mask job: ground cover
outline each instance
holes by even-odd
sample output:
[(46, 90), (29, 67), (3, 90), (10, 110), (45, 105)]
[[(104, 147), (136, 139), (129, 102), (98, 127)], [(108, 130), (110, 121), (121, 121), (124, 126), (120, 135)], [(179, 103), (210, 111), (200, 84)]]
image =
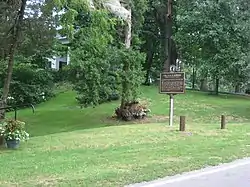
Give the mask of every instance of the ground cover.
[[(32, 137), (17, 150), (13, 150), (0, 149), (0, 186), (117, 186), (154, 179), (161, 177), (204, 167), (208, 165), (215, 165), (222, 162), (227, 162), (239, 158), (250, 156), (250, 127), (248, 110), (249, 101), (247, 97), (223, 95), (219, 97), (210, 96), (205, 93), (188, 91), (186, 95), (177, 95), (175, 101), (175, 127), (169, 127), (165, 116), (168, 111), (168, 98), (164, 95), (157, 94), (157, 87), (143, 87), (142, 99), (147, 97), (152, 113), (150, 119), (139, 124), (118, 122), (109, 118), (112, 114), (118, 102), (104, 104), (95, 108), (80, 109), (74, 99), (74, 92), (68, 91), (47, 102), (36, 107), (36, 111), (33, 115), (29, 109), (21, 110), (18, 114), (19, 119), (25, 121), (28, 125), (28, 130)], [(187, 131), (182, 133), (178, 131), (178, 115), (187, 115)], [(219, 130), (219, 118), (220, 114), (226, 114), (229, 122), (226, 130)], [(159, 124), (155, 120), (159, 117), (164, 119)]]

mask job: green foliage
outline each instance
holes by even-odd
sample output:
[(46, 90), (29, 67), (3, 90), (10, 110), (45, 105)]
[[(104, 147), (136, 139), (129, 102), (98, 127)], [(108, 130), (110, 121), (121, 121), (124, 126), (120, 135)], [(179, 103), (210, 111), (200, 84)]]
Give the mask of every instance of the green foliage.
[(204, 79), (204, 75), (213, 79), (220, 79), (220, 82), (224, 82), (224, 86), (232, 85), (235, 86), (243, 85), (249, 77), (247, 75), (249, 70), (247, 69), (249, 63), (246, 59), (247, 54), (249, 54), (249, 30), (246, 29), (248, 24), (244, 17), (250, 13), (250, 11), (241, 10), (242, 5), (242, 1), (227, 0), (215, 1), (210, 0), (206, 1), (178, 1), (177, 17), (178, 31), (175, 36), (179, 47), (182, 60), (187, 65), (192, 66), (196, 69), (197, 73), (201, 79)]
[[(11, 105), (19, 105), (32, 103), (33, 104), (37, 104), (42, 102), (48, 99), (53, 96), (53, 78), (49, 71), (48, 71), (44, 69), (40, 69), (35, 66), (30, 64), (16, 63), (13, 69), (13, 78), (10, 85), (10, 90), (8, 100), (8, 104)], [(0, 86), (3, 87), (3, 78), (0, 83)], [(4, 76), (1, 72), (0, 77)]]
[[(62, 31), (71, 37), (71, 62), (69, 70), (70, 79), (74, 86), (74, 90), (76, 90), (78, 94), (77, 100), (84, 106), (97, 105), (104, 102), (115, 99), (118, 99), (120, 94), (123, 100), (128, 101), (134, 99), (138, 96), (138, 89), (144, 75), (141, 66), (144, 60), (144, 55), (137, 51), (123, 49), (124, 45), (121, 45), (124, 35), (119, 33), (123, 32), (124, 26), (123, 21), (113, 17), (110, 13), (103, 9), (102, 3), (94, 0), (95, 10), (90, 10), (87, 1), (57, 1), (56, 3), (60, 10), (66, 10), (66, 12), (62, 15), (60, 20), (63, 27)], [(137, 45), (139, 40), (136, 36), (141, 32), (140, 29), (144, 20), (143, 14), (147, 8), (145, 0), (136, 0), (129, 3), (133, 13), (133, 21), (134, 45)], [(72, 27), (76, 30), (69, 29), (69, 27)]]
[(61, 33), (62, 34), (68, 36), (68, 38), (73, 39), (74, 37), (75, 27), (76, 18), (77, 20), (80, 11), (85, 12), (85, 13), (89, 12), (89, 1), (87, 0), (54, 0), (54, 2), (53, 3), (56, 8), (58, 12), (63, 11), (64, 13), (59, 15), (60, 19), (60, 25), (62, 26)]
[(132, 15), (132, 34), (133, 32), (132, 42), (134, 49), (137, 45), (138, 47), (143, 41), (141, 37), (140, 37), (143, 31), (143, 28), (144, 22), (147, 16), (146, 11), (151, 8), (148, 0), (131, 0), (130, 7), (131, 5)]
[(92, 105), (92, 106), (100, 104), (109, 100), (118, 99), (118, 96), (115, 96), (118, 94), (117, 83), (116, 84), (117, 75), (107, 63), (106, 59), (99, 58), (89, 58), (88, 61), (77, 61), (80, 63), (77, 65), (70, 65), (70, 71), (71, 79), (74, 85), (73, 89), (77, 91), (78, 94), (77, 99), (82, 106), (86, 107)]
[(61, 69), (57, 70), (52, 70), (50, 71), (53, 77), (53, 79), (54, 83), (67, 82), (69, 79), (69, 66), (65, 66)]
[[(124, 100), (127, 101), (135, 100), (138, 96), (139, 92), (139, 88), (143, 80), (144, 75), (141, 64), (144, 60), (144, 55), (138, 51), (130, 49), (126, 49), (108, 48), (101, 51), (102, 56), (98, 56), (98, 54), (92, 57), (86, 58), (78, 58), (84, 56), (84, 51), (78, 48), (78, 49), (74, 51), (75, 56), (78, 63), (70, 65), (71, 81), (75, 84), (74, 88), (78, 93), (78, 101), (85, 106), (91, 105), (95, 105), (111, 100), (120, 98), (117, 95), (121, 95)], [(122, 90), (120, 86), (125, 85), (126, 89)]]
[[(109, 100), (118, 99), (118, 87), (116, 79), (117, 79), (116, 66), (115, 62), (112, 62), (111, 59), (112, 53), (117, 49), (110, 46), (113, 40), (112, 34), (115, 22), (106, 11), (98, 10), (99, 11), (88, 12), (87, 14), (91, 21), (87, 25), (81, 25), (83, 20), (79, 17), (80, 20), (74, 24), (80, 29), (75, 34), (71, 46), (71, 63), (69, 67), (70, 80), (74, 85), (74, 90), (76, 90), (78, 94), (77, 100), (78, 100), (80, 104), (86, 107), (92, 105), (97, 105), (101, 103), (105, 102)], [(80, 10), (81, 16), (84, 13)]]
[(116, 62), (122, 64), (122, 70), (120, 75), (121, 79), (121, 84), (124, 85), (123, 88), (122, 93), (122, 97), (125, 102), (133, 101), (137, 99), (138, 95), (140, 94), (139, 90), (144, 78), (145, 74), (142, 69), (142, 65), (145, 60), (145, 55), (136, 50), (132, 49), (122, 49), (118, 51), (118, 55), (116, 57)]

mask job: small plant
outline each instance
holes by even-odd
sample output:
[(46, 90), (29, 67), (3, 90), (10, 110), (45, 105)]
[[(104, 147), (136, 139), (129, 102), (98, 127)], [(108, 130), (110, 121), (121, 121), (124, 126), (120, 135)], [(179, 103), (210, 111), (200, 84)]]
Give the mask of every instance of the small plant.
[(25, 130), (25, 123), (20, 121), (14, 120), (5, 120), (0, 127), (0, 136), (3, 136), (6, 142), (7, 141), (18, 141), (18, 142), (23, 140), (27, 140), (29, 139), (29, 135)]

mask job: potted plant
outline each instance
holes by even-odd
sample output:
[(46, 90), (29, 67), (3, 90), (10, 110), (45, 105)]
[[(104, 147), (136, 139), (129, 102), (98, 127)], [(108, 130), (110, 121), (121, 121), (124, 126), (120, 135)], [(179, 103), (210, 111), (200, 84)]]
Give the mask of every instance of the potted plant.
[(25, 130), (25, 123), (17, 120), (5, 120), (3, 123), (3, 127), (0, 133), (1, 133), (0, 135), (3, 136), (5, 141), (8, 148), (12, 148), (15, 149), (19, 147), (20, 143), (20, 141), (24, 140), (28, 140), (29, 139), (29, 135)]

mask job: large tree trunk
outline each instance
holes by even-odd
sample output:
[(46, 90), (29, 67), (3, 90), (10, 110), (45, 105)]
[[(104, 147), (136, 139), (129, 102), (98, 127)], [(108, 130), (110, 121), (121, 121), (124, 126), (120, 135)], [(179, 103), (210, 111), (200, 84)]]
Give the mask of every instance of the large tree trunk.
[(129, 11), (130, 14), (127, 20), (127, 23), (125, 29), (125, 46), (128, 50), (130, 48), (131, 44), (132, 31), (131, 16), (131, 8)]
[[(17, 17), (15, 21), (15, 25), (13, 27), (11, 34), (12, 35), (11, 38), (12, 38), (9, 51), (8, 58), (8, 63), (7, 74), (4, 83), (3, 93), (0, 100), (0, 108), (3, 107), (5, 107), (7, 102), (7, 97), (9, 93), (10, 84), (12, 77), (13, 68), (14, 62), (14, 57), (18, 42), (20, 37), (21, 29), (25, 11), (27, 0), (22, 0), (21, 2), (20, 9), (18, 13)], [(5, 117), (5, 110), (1, 110), (0, 113), (0, 119), (4, 119)]]
[(160, 38), (161, 36), (160, 45), (161, 45), (160, 50), (160, 59), (163, 65), (163, 69), (166, 67), (164, 67), (168, 56), (167, 49), (167, 43), (166, 39), (167, 41), (166, 34), (167, 31), (166, 26), (166, 21), (164, 18), (164, 22), (160, 22), (158, 23), (160, 30)]
[(165, 16), (166, 22), (165, 42), (165, 50), (164, 50), (167, 55), (167, 57), (164, 62), (164, 71), (170, 71), (170, 66), (172, 61), (172, 57), (173, 53), (172, 54), (173, 38), (172, 40), (173, 25), (172, 14), (173, 4), (172, 0), (168, 0), (167, 3), (168, 12), (167, 13)]
[(219, 78), (217, 77), (215, 81), (215, 95), (219, 95)]
[(208, 84), (207, 77), (205, 77), (201, 79), (200, 82), (200, 91), (206, 91), (204, 92), (208, 91)]
[(192, 72), (193, 70), (192, 75), (192, 89), (194, 90), (195, 89), (196, 77), (196, 71), (194, 66), (193, 68)]
[[(130, 13), (128, 17), (125, 29), (125, 46), (128, 50), (130, 48), (131, 44), (132, 31), (131, 20), (131, 10), (130, 8), (129, 13)], [(122, 91), (121, 106), (119, 107), (124, 108), (125, 104), (127, 101), (125, 99), (125, 95), (127, 95), (126, 92), (128, 91), (129, 87), (128, 82), (124, 81), (122, 83)], [(127, 64), (125, 63), (123, 67), (123, 71), (126, 72), (130, 71), (129, 70), (129, 64)]]
[(149, 85), (151, 84), (150, 79), (152, 65), (153, 63), (154, 51), (153, 47), (154, 49), (154, 42), (150, 39), (148, 37), (147, 42), (147, 51), (145, 66), (146, 74), (145, 81), (145, 85)]
[[(167, 23), (166, 16), (167, 12), (166, 7), (161, 6), (156, 9), (156, 18), (157, 26), (159, 27), (160, 35), (160, 52), (159, 50), (160, 56), (160, 60), (162, 63), (162, 65), (165, 65), (165, 61), (166, 61), (168, 55), (167, 52), (167, 38), (166, 34), (167, 30)], [(160, 67), (164, 69), (164, 66)]]
[[(125, 33), (125, 41), (124, 41), (126, 48), (130, 48), (131, 44), (131, 39), (132, 31), (131, 33), (132, 28), (131, 21), (131, 9), (127, 10), (123, 5), (122, 7), (122, 3), (127, 3), (120, 0), (107, 0), (103, 2), (104, 7), (110, 11), (112, 13), (118, 17), (122, 19), (126, 22)], [(129, 87), (128, 83), (125, 81), (123, 81), (122, 84), (122, 91), (121, 106), (119, 107), (123, 108), (125, 104), (126, 101), (124, 96)], [(129, 64), (124, 64), (123, 69), (124, 72), (128, 72), (129, 70)], [(89, 0), (90, 5), (93, 9), (94, 7), (94, 2), (93, 0)]]
[(238, 82), (235, 86), (235, 93), (239, 93), (240, 91), (240, 84)]
[(208, 87), (208, 73), (206, 70), (201, 72), (200, 85), (200, 91), (205, 91), (205, 92), (209, 90)]

